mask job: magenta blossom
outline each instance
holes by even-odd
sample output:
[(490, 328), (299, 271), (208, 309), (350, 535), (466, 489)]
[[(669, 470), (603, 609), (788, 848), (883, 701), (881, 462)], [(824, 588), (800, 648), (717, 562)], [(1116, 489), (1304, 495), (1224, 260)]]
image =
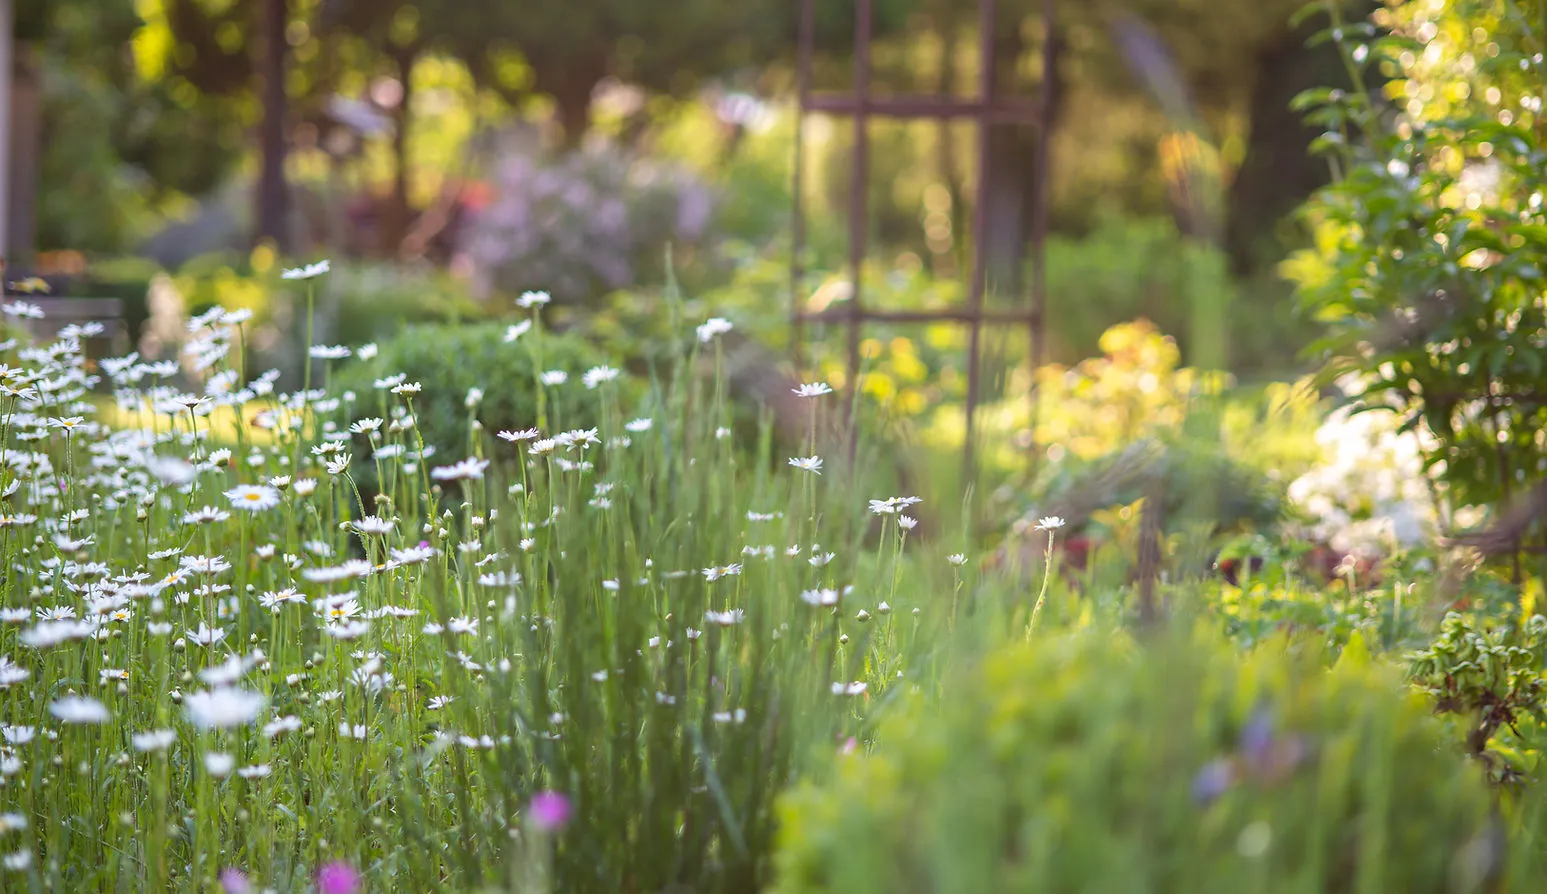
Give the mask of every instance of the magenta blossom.
[(323, 866), (317, 873), (317, 886), (318, 894), (354, 894), (359, 890), (360, 878), (358, 871), (346, 862), (334, 861)]
[(537, 829), (547, 832), (556, 830), (567, 824), (573, 813), (573, 808), (569, 799), (561, 793), (550, 791), (544, 791), (533, 796), (529, 806), (529, 813), (531, 821)]
[(220, 873), (219, 882), (225, 894), (248, 894), (252, 889), (246, 874), (235, 868), (227, 868)]

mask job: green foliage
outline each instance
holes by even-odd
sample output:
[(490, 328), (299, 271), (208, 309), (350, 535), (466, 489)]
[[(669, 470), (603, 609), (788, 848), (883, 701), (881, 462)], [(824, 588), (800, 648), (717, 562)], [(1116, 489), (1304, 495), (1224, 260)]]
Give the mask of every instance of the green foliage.
[(354, 391), (360, 414), (384, 416), (385, 391), (374, 386), (375, 379), (403, 372), (409, 382), (419, 382), (424, 390), (413, 401), (418, 428), (424, 442), (451, 457), (470, 452), (473, 412), (466, 405), (470, 389), (484, 390), (475, 415), (487, 432), (525, 429), (538, 423), (537, 374), (546, 370), (564, 370), (570, 375), (567, 384), (547, 389), (546, 410), (553, 430), (595, 426), (597, 414), (584, 399), (580, 376), (603, 359), (575, 333), (530, 333), (513, 344), (504, 342), (506, 327), (497, 324), (412, 326), (381, 345), (375, 359), (351, 362), (338, 370), (329, 385), (334, 392)]
[[(1326, 132), (1320, 143), (1341, 176), (1308, 204), (1306, 214), (1316, 227), (1316, 243), (1284, 265), (1309, 311), (1330, 330), (1316, 350), (1329, 361), (1328, 374), (1358, 372), (1369, 378), (1360, 404), (1399, 413), (1405, 427), (1424, 426), (1437, 438), (1424, 460), (1445, 475), (1455, 505), (1494, 503), (1547, 467), (1547, 403), (1541, 401), (1547, 310), (1541, 302), (1547, 215), (1540, 197), (1547, 185), (1547, 149), (1539, 123), (1541, 34), (1534, 29), (1544, 4), (1532, 3), (1399, 4), (1378, 14), (1377, 23), (1342, 23), (1332, 2), (1333, 27), (1322, 36), (1340, 42), (1354, 83), (1347, 89), (1307, 91), (1297, 101)], [(1381, 96), (1362, 85), (1376, 71), (1396, 75)]]
[(241, 125), (231, 108), (178, 89), (171, 82), (141, 79), (131, 56), (122, 51), (142, 24), (135, 5), (125, 0), (34, 0), (18, 8), (18, 37), (24, 58), (33, 60), (40, 88), (42, 137), (38, 171), (37, 248), (111, 253), (132, 246), (171, 192), (201, 193), (211, 188), (230, 171), (242, 143)]
[(1547, 618), (1535, 614), (1521, 628), (1480, 629), (1476, 621), (1455, 611), (1446, 615), (1437, 638), (1427, 648), (1412, 655), (1411, 672), (1414, 684), (1436, 698), (1438, 710), (1460, 715), (1467, 725), (1466, 745), (1470, 752), (1488, 758), (1488, 764), (1500, 779), (1519, 779), (1520, 768), (1512, 767), (1505, 758), (1486, 752), (1494, 735), (1503, 727), (1514, 727), (1518, 721), (1529, 718), (1547, 722), (1547, 706), (1544, 702), (1543, 654), (1547, 649)]
[(1097, 352), (1100, 336), (1115, 322), (1140, 318), (1152, 319), (1166, 334), (1191, 332), (1191, 309), (1200, 302), (1199, 291), (1215, 296), (1201, 299), (1203, 306), (1230, 306), (1234, 309), (1224, 327), (1229, 339), (1231, 370), (1276, 373), (1293, 366), (1296, 352), (1311, 340), (1312, 333), (1294, 318), (1292, 305), (1272, 283), (1238, 283), (1229, 276), (1221, 251), (1183, 236), (1169, 219), (1107, 216), (1089, 233), (1081, 237), (1057, 236), (1049, 239), (1046, 252), (1052, 359), (1072, 363)]
[(475, 322), (487, 318), (487, 309), (470, 298), (463, 283), (437, 271), (405, 269), (396, 265), (362, 264), (358, 265), (336, 265), (326, 287), (328, 335), (329, 342), (353, 346), (390, 339), (407, 327), (441, 323)]
[(1164, 892), (1474, 892), (1502, 872), (1530, 879), (1537, 855), (1522, 837), (1501, 853), (1502, 833), (1490, 823), (1490, 790), (1476, 766), (1454, 752), (1421, 696), (1405, 690), (1392, 670), (1351, 652), (1330, 672), (1312, 647), (1280, 640), (1245, 654), (1210, 638), (1167, 635), (1142, 648), (1104, 630), (1046, 639), (995, 654), (950, 688), (938, 707), (920, 702), (882, 726), (874, 753), (842, 759), (835, 781), (807, 783), (784, 801), (777, 892), (799, 892)]

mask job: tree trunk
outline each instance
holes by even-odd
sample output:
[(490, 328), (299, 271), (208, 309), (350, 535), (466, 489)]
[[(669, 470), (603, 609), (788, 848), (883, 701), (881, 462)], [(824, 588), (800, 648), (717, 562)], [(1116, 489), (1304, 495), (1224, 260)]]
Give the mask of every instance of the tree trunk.
[(31, 261), (36, 252), (37, 218), (36, 211), (43, 136), (42, 100), (38, 61), (32, 46), (20, 45), (15, 48), (14, 79), (11, 86), (9, 165), (10, 186), (6, 210), (6, 258), (13, 261)]
[[(1035, 126), (1008, 124), (993, 127), (990, 134), (989, 169), (984, 173), (988, 186), (984, 199), (987, 203), (987, 233), (983, 235), (987, 266), (988, 289), (1001, 296), (1019, 295), (1023, 287), (1022, 261), (1030, 234), (1032, 211), (1037, 201), (1035, 177), (1037, 143)], [(999, 73), (996, 79), (998, 84), (1012, 84), (1016, 63), (1025, 48), (1019, 27), (1001, 29), (995, 36), (995, 56)], [(1063, 93), (1061, 79), (1042, 86), (1053, 108), (1046, 120), (1051, 122), (1057, 119)], [(1046, 37), (1045, 52), (1057, 52), (1062, 39), (1056, 32)]]
[(568, 149), (578, 148), (590, 125), (590, 112), (592, 87), (554, 94), (557, 117), (563, 132), (563, 148)]
[(591, 111), (593, 95), (606, 70), (604, 63), (574, 58), (553, 78), (538, 77), (538, 84), (543, 85), (555, 103), (555, 117), (562, 129), (562, 147), (571, 150), (579, 147), (591, 124)]
[(288, 249), (287, 192), (285, 177), (286, 134), (284, 120), (286, 113), (285, 67), (287, 11), (287, 0), (265, 0), (261, 6), (260, 39), (263, 119), (260, 130), (261, 170), (258, 194), (257, 239), (272, 241), (282, 254)]
[(1284, 32), (1256, 56), (1257, 81), (1251, 90), (1248, 144), (1243, 163), (1228, 189), (1225, 242), (1234, 274), (1247, 275), (1282, 255), (1282, 242), (1275, 231), (1283, 219), (1330, 178), (1325, 161), (1308, 153), (1307, 148), (1322, 128), (1306, 125), (1301, 114), (1290, 109), (1290, 102), (1301, 90), (1327, 83), (1340, 83), (1345, 77), (1337, 49), (1330, 44), (1308, 50), (1305, 43), (1313, 30), (1310, 26)]

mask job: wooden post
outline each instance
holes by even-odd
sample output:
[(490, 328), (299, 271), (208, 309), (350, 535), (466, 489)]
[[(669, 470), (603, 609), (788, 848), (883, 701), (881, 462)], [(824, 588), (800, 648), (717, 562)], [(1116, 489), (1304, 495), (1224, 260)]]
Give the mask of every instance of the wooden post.
[(11, 251), (9, 225), (10, 211), (10, 147), (12, 135), (11, 120), (11, 85), (14, 62), (14, 19), (13, 0), (0, 0), (0, 255), (8, 257)]
[(37, 229), (37, 208), (43, 133), (42, 102), (39, 61), (36, 47), (22, 44), (12, 46), (10, 74), (7, 148), (10, 155), (5, 169), (8, 173), (5, 256), (13, 262), (30, 264), (35, 258)]

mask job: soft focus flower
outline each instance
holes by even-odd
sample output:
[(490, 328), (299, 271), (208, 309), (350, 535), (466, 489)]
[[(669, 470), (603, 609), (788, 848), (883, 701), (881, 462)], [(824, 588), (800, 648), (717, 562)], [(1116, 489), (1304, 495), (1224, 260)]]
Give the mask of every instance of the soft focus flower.
[(229, 753), (221, 752), (206, 752), (203, 757), (205, 769), (215, 778), (222, 779), (229, 775), (235, 765), (235, 757)]
[(812, 456), (808, 457), (793, 457), (788, 460), (788, 464), (793, 467), (799, 469), (812, 472), (816, 474), (821, 474), (823, 462), (822, 458), (818, 456)]
[(821, 588), (803, 591), (800, 595), (800, 599), (807, 604), (815, 606), (832, 606), (837, 604), (840, 599), (839, 591), (828, 588)]
[(163, 751), (170, 747), (176, 739), (175, 731), (170, 730), (155, 730), (147, 732), (135, 734), (130, 738), (135, 751), (144, 752)]
[(516, 304), (523, 309), (530, 309), (540, 307), (550, 303), (551, 297), (547, 291), (527, 291), (516, 300)]
[(583, 382), (586, 388), (593, 390), (600, 386), (601, 384), (615, 380), (619, 374), (619, 370), (605, 365), (589, 369), (583, 376)]
[(559, 792), (545, 791), (534, 795), (529, 805), (529, 816), (534, 826), (541, 831), (550, 832), (560, 829), (570, 821), (574, 810), (569, 799)]
[(187, 696), (184, 703), (189, 720), (200, 729), (228, 729), (254, 722), (267, 702), (263, 694), (230, 687), (221, 688), (193, 693)]
[(220, 873), (219, 882), (226, 894), (250, 894), (252, 888), (245, 873), (235, 868), (227, 868)]
[(743, 620), (743, 610), (737, 609), (722, 611), (708, 610), (705, 614), (705, 620), (709, 623), (724, 627), (734, 626)]
[(733, 325), (730, 321), (719, 317), (713, 317), (697, 327), (697, 335), (700, 343), (707, 343), (711, 341), (717, 336), (732, 331)]
[(361, 879), (358, 871), (346, 862), (334, 861), (326, 864), (319, 869), (316, 881), (318, 894), (355, 894), (359, 889)]
[(1042, 517), (1038, 522), (1036, 529), (1040, 531), (1052, 531), (1064, 527), (1065, 523), (1064, 519), (1054, 516)]
[(307, 280), (318, 277), (330, 272), (330, 261), (324, 260), (302, 267), (284, 270), (280, 277), (285, 280)]
[(450, 466), (437, 467), (431, 470), (431, 478), (441, 481), (482, 479), (484, 472), (490, 464), (490, 460), (484, 460), (473, 457), (465, 459)]
[(241, 485), (225, 492), (225, 496), (230, 500), (233, 508), (254, 512), (266, 511), (278, 505), (280, 498), (279, 490), (267, 485)]
[(803, 383), (798, 387), (791, 390), (797, 397), (813, 397), (825, 395), (832, 392), (832, 388), (825, 382), (818, 382), (816, 383)]
[(49, 705), (49, 712), (65, 723), (74, 724), (98, 724), (106, 722), (111, 715), (107, 708), (99, 701), (87, 697), (67, 696), (55, 701)]
[(531, 329), (532, 324), (530, 320), (524, 320), (519, 323), (508, 327), (503, 339), (504, 343), (512, 343), (516, 341), (523, 335)]

